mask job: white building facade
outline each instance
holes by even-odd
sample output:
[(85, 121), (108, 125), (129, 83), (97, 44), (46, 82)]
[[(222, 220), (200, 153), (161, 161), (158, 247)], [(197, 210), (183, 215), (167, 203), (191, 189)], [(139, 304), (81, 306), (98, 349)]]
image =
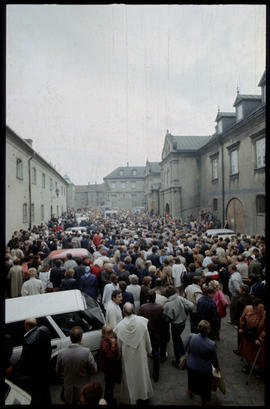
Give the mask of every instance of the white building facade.
[(67, 195), (68, 183), (57, 171), (32, 148), (32, 140), (26, 140), (17, 135), (12, 129), (6, 126), (6, 230), (6, 242), (10, 239), (14, 231), (22, 229), (28, 229), (46, 222), (50, 219), (52, 215), (61, 216), (67, 209)]

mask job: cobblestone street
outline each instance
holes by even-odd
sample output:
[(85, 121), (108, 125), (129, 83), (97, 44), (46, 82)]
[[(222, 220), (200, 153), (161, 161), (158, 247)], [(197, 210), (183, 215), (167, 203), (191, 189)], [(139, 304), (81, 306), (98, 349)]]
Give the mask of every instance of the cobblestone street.
[[(252, 374), (248, 385), (245, 385), (249, 375), (244, 374), (241, 369), (244, 364), (241, 358), (232, 352), (236, 347), (237, 341), (237, 330), (227, 323), (228, 315), (222, 321), (221, 340), (216, 342), (219, 361), (225, 382), (226, 388), (225, 396), (219, 389), (215, 392), (212, 392), (212, 398), (208, 405), (209, 406), (264, 406), (265, 399), (264, 388), (264, 380), (258, 379)], [(172, 359), (174, 359), (172, 342), (170, 340), (168, 351), (168, 359), (161, 365), (159, 381), (153, 384), (154, 394), (150, 401), (150, 405), (165, 405), (196, 406), (201, 404), (200, 397), (195, 395), (191, 400), (187, 394), (187, 372), (174, 368), (171, 364)], [(51, 386), (52, 404), (63, 404), (60, 398), (61, 385), (55, 385)], [(188, 335), (190, 328), (189, 317), (182, 337), (184, 341)], [(104, 385), (103, 374), (100, 372), (91, 378), (100, 382)], [(116, 384), (115, 389), (115, 399), (119, 400), (120, 385)], [(150, 370), (151, 372), (152, 363), (150, 358)]]

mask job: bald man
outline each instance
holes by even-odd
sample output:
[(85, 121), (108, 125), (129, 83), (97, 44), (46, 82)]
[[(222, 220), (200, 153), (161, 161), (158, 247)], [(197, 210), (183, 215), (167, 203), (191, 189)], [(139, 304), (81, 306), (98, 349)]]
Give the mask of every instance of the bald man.
[(42, 404), (46, 405), (51, 403), (49, 385), (49, 369), (51, 354), (50, 332), (46, 326), (38, 326), (36, 318), (27, 318), (24, 324), (26, 332), (24, 337), (22, 353), (20, 359), (12, 369), (12, 371), (19, 371), (28, 377), (29, 391), (32, 397), (31, 404)]
[(125, 317), (115, 326), (114, 331), (118, 338), (118, 344), (122, 357), (122, 379), (120, 397), (120, 403), (129, 404), (136, 404), (137, 400), (148, 401), (153, 395), (153, 390), (149, 370), (147, 357), (152, 351), (151, 343), (147, 325), (148, 323), (148, 319), (134, 314), (134, 305), (128, 302), (123, 305), (123, 310)]

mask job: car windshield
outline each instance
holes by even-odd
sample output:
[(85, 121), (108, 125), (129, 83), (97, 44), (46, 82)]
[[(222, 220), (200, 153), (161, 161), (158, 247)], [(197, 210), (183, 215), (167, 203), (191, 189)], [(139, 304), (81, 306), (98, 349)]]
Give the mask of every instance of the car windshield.
[(104, 315), (103, 314), (101, 309), (96, 301), (91, 297), (85, 293), (82, 293), (85, 299), (86, 305), (87, 305), (87, 309), (84, 311), (91, 319), (95, 320), (97, 325), (98, 325), (98, 328), (101, 328), (105, 323)]

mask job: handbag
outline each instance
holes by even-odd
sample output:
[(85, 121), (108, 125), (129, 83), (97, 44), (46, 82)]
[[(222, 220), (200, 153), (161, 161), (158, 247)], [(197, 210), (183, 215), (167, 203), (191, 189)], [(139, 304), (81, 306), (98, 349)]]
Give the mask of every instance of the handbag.
[(186, 363), (190, 347), (190, 346), (192, 339), (193, 336), (191, 336), (191, 337), (188, 344), (186, 348), (186, 350), (185, 354), (180, 357), (179, 363), (179, 367), (181, 370), (185, 370), (186, 368)]
[(221, 374), (219, 370), (219, 372), (215, 369), (213, 365), (212, 366), (212, 379), (211, 390), (213, 391), (217, 391), (218, 386), (221, 378)]

